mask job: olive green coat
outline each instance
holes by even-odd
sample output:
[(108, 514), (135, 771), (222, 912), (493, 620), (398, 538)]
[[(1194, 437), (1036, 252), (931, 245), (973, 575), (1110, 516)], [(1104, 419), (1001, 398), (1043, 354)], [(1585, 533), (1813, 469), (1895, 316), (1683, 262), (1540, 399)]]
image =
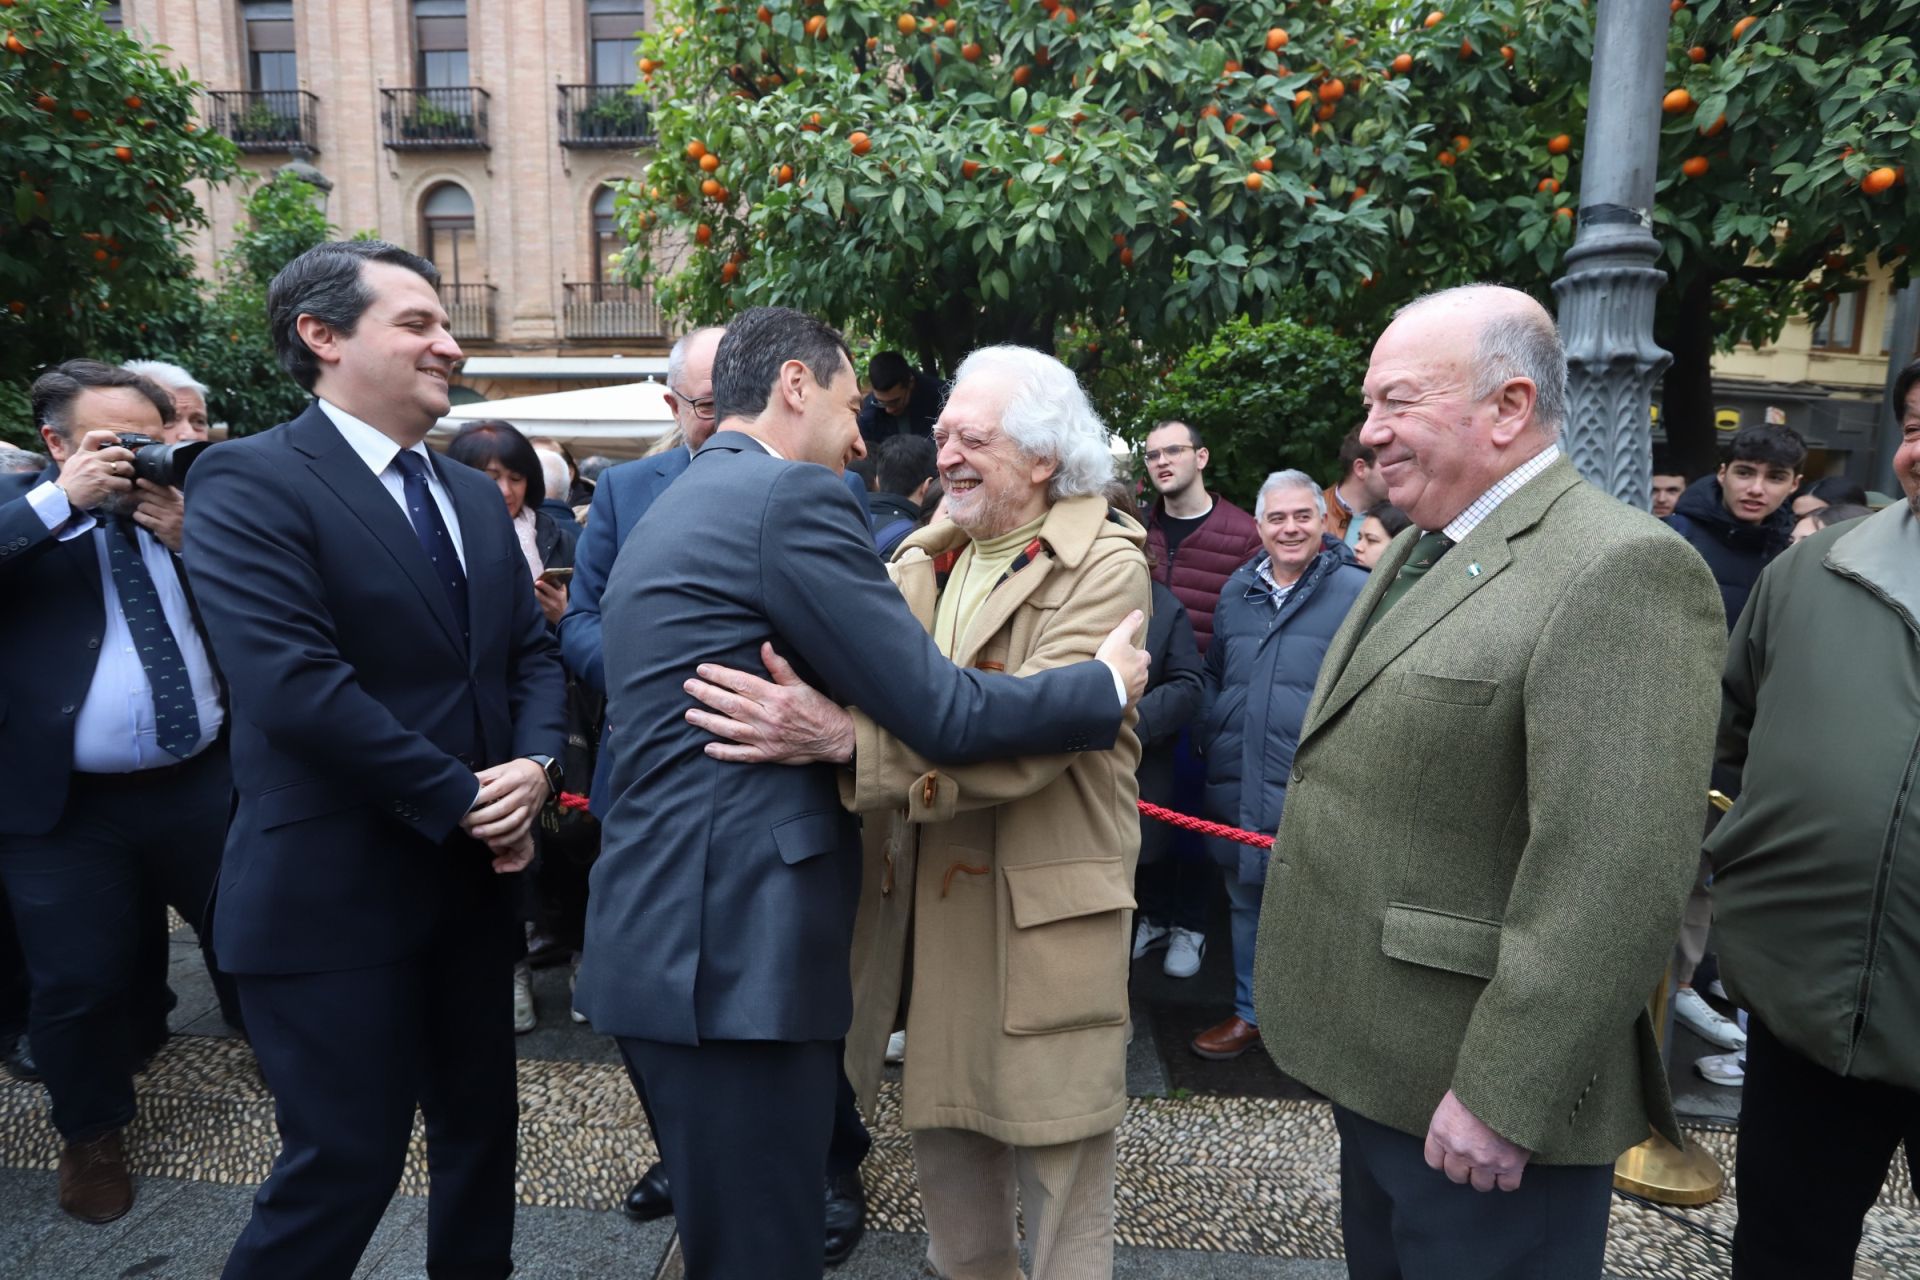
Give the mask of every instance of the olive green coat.
[(1718, 760), (1742, 774), (1738, 802), (1709, 838), (1707, 851), (1714, 868), (1714, 936), (1729, 992), (1777, 1037), (1818, 1065), (1836, 1074), (1920, 1091), (1920, 521), (1903, 501), (1870, 518), (1825, 529), (1785, 553), (1764, 572), (1734, 631), (1725, 674)]
[(1419, 536), (1409, 529), (1389, 547), (1327, 655), (1306, 720), (1266, 888), (1255, 966), (1255, 1002), (1266, 1047), (1282, 1069), (1355, 1112), (1421, 1138), (1448, 1089), (1480, 1119), (1545, 1163), (1603, 1164), (1656, 1129), (1680, 1140), (1645, 1004), (1671, 948), (1695, 871), (1726, 639), (1720, 595), (1701, 557), (1668, 528), (1587, 485), (1562, 458), (1506, 499), (1360, 639), (1359, 630)]
[[(870, 1110), (913, 950), (902, 1109), (905, 1128), (967, 1128), (1013, 1145), (1038, 1146), (1074, 1141), (1114, 1129), (1125, 1110), (1125, 1039), (1133, 877), (1140, 839), (1134, 773), (1140, 755), (1130, 710), (1114, 749), (948, 767), (934, 765), (892, 739), (856, 710), (857, 749), (853, 766), (842, 774), (842, 800), (865, 817), (866, 863), (853, 948), (854, 1020), (847, 1041), (848, 1076)], [(1095, 497), (1056, 502), (1038, 534), (1050, 549), (998, 585), (980, 607), (953, 659), (961, 665), (1021, 675), (1085, 660), (1131, 609), (1148, 609), (1149, 582), (1140, 527)], [(965, 534), (945, 522), (912, 535), (889, 567), (916, 616), (931, 629), (938, 598), (933, 555), (965, 545)]]

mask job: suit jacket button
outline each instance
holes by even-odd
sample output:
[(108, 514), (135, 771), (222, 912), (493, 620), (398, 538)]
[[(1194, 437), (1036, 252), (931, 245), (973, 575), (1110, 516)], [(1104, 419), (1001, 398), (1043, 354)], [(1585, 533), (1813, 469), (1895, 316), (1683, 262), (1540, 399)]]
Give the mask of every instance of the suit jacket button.
[(62, 707), (62, 714), (70, 715), (75, 713), (76, 709), (75, 704), (67, 704)]
[(97, 650), (100, 646), (100, 641), (98, 637), (88, 639), (87, 648), (91, 650)]
[(1290, 784), (1297, 785), (1303, 780), (1303, 773), (1300, 769), (1296, 768), (1291, 771), (1289, 780)]

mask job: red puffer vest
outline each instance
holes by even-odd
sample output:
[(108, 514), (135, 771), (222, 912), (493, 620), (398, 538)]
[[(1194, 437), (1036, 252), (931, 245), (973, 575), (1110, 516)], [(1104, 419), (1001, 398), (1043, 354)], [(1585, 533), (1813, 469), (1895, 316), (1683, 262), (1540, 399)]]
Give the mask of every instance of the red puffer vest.
[(1257, 526), (1253, 516), (1215, 494), (1212, 507), (1204, 523), (1181, 541), (1175, 554), (1169, 557), (1162, 521), (1164, 500), (1156, 500), (1145, 517), (1153, 578), (1169, 586), (1186, 609), (1193, 626), (1199, 651), (1204, 655), (1212, 638), (1212, 621), (1222, 587), (1237, 568), (1261, 550)]

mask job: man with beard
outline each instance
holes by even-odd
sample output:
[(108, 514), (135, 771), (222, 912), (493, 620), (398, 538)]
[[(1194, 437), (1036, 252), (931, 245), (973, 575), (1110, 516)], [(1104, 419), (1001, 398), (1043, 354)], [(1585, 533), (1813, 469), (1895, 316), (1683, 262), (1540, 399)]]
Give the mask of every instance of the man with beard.
[(152, 1045), (136, 1043), (134, 1001), (149, 892), (198, 927), (219, 867), (231, 789), (221, 689), (177, 554), (180, 527), (153, 512), (165, 491), (134, 475), (134, 455), (116, 442), (120, 433), (157, 436), (176, 410), (164, 391), (137, 374), (89, 360), (71, 360), (46, 372), (31, 387), (34, 418), (54, 464), (0, 509), (0, 769), (11, 798), (0, 814), (0, 872), (31, 977), (30, 1042), (52, 1100), (52, 1119), (65, 1144), (59, 1167), (59, 1205), (80, 1220), (101, 1224), (125, 1214), (135, 1198), (120, 1135), (135, 1114), (132, 1069)]

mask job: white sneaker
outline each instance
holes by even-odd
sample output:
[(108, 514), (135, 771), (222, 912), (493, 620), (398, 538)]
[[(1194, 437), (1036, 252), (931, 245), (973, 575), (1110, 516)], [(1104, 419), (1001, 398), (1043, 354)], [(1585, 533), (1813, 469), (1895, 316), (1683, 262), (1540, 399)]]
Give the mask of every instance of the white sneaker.
[[(580, 964), (580, 960), (576, 957), (571, 963), (570, 967), (569, 984), (570, 997), (577, 988), (577, 981)], [(587, 1024), (588, 1017), (577, 1010), (570, 999), (570, 1019), (577, 1024)]]
[(537, 1021), (533, 995), (531, 970), (527, 961), (523, 960), (515, 965), (513, 972), (513, 1028), (516, 1034), (528, 1033), (535, 1028)]
[(1708, 1081), (1717, 1085), (1739, 1087), (1744, 1083), (1744, 1052), (1733, 1052), (1725, 1054), (1702, 1057), (1694, 1062), (1695, 1070)]
[(1171, 931), (1143, 917), (1138, 920), (1132, 950), (1132, 958), (1137, 960), (1156, 947), (1166, 945)]
[(1747, 1035), (1736, 1023), (1720, 1014), (1696, 991), (1688, 986), (1676, 990), (1673, 1000), (1675, 1016), (1708, 1042), (1724, 1049), (1739, 1050), (1746, 1048)]
[(1194, 976), (1201, 966), (1206, 944), (1204, 934), (1174, 926), (1171, 930), (1167, 954), (1163, 963), (1163, 972), (1170, 977), (1182, 979)]
[(894, 1032), (890, 1035), (886, 1048), (884, 1057), (887, 1064), (899, 1064), (904, 1061), (906, 1042), (906, 1032), (902, 1029)]

